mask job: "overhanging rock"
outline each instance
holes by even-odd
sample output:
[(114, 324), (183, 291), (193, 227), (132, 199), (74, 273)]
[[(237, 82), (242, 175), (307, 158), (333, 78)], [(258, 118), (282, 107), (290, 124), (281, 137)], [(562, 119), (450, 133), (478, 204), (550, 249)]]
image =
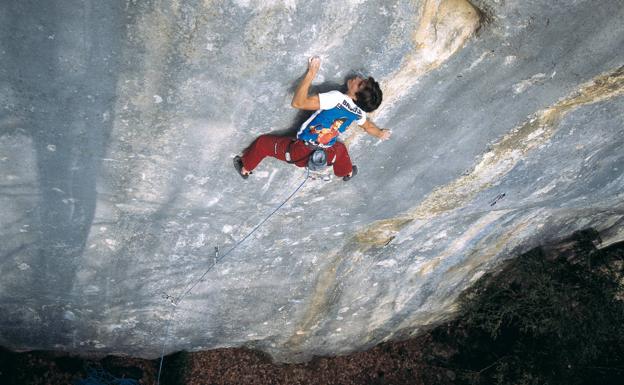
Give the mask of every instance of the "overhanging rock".
[[(624, 138), (624, 7), (619, 0), (579, 1), (573, 3), (442, 0), (402, 1), (253, 1), (101, 2), (78, 0), (57, 5), (33, 1), (5, 2), (0, 6), (0, 50), (4, 63), (0, 71), (0, 258), (0, 344), (15, 349), (55, 349), (84, 353), (120, 353), (154, 358), (166, 343), (166, 351), (208, 349), (227, 346), (252, 346), (266, 351), (279, 361), (303, 361), (314, 355), (334, 355), (362, 349), (388, 339), (405, 337), (453, 315), (458, 294), (502, 259), (590, 226), (601, 232), (607, 244), (623, 237)], [(354, 126), (344, 138), (360, 171), (354, 180), (312, 180), (269, 221), (205, 276), (173, 311), (167, 296), (177, 297), (200, 278), (213, 260), (215, 246), (227, 252), (302, 183), (305, 171), (268, 159), (245, 181), (235, 174), (230, 159), (262, 132), (293, 132), (301, 118), (290, 106), (293, 90), (311, 54), (323, 58), (317, 89), (341, 83), (351, 70), (366, 70), (382, 82), (386, 101), (371, 118), (394, 131), (391, 139), (380, 144)]]

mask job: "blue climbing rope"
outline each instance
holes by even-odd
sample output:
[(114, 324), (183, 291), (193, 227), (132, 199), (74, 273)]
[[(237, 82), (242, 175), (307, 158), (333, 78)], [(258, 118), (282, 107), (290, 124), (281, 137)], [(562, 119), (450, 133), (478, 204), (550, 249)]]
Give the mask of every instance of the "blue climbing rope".
[(239, 246), (243, 243), (290, 200), (303, 186), (310, 176), (310, 170), (306, 167), (306, 175), (304, 179), (298, 187), (279, 205), (244, 237), (225, 253), (221, 256), (216, 255), (213, 262), (204, 272), (199, 279), (195, 280), (178, 298), (165, 297), (169, 298), (174, 306), (170, 317), (167, 322), (165, 336), (163, 343), (156, 385), (160, 385), (160, 380), (166, 345), (169, 335), (172, 321), (175, 315), (175, 311), (177, 306), (206, 276), (216, 265), (219, 262), (224, 259)]
[(101, 368), (89, 368), (88, 371), (88, 377), (84, 379), (74, 381), (72, 385), (139, 385), (139, 382), (137, 380), (124, 378), (118, 378), (107, 372)]

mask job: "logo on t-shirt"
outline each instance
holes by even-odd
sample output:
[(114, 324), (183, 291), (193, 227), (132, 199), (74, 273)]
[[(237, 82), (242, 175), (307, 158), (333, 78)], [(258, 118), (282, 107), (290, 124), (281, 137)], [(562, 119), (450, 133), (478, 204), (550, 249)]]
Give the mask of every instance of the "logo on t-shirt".
[(310, 126), (309, 132), (313, 134), (317, 135), (316, 140), (319, 144), (325, 145), (329, 144), (332, 140), (337, 137), (340, 133), (339, 129), (341, 126), (347, 119), (346, 117), (340, 118), (334, 120), (329, 128), (322, 127), (321, 124), (314, 126)]

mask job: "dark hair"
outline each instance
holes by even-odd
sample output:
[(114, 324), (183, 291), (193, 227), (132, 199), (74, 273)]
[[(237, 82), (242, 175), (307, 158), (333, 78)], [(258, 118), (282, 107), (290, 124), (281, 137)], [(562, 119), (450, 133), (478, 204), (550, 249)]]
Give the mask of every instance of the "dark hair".
[(356, 105), (366, 112), (371, 112), (378, 108), (382, 101), (382, 92), (378, 83), (374, 79), (373, 77), (369, 77), (369, 78), (365, 80), (365, 86), (361, 90), (356, 93), (356, 100), (354, 101)]

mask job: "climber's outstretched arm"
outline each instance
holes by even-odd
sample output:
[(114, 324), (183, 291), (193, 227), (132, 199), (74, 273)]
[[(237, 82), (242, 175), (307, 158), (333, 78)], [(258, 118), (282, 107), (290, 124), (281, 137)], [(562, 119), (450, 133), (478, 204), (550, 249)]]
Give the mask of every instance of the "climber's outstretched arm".
[(391, 131), (387, 129), (381, 129), (378, 127), (371, 121), (367, 119), (365, 123), (364, 124), (359, 127), (361, 127), (369, 134), (382, 140), (386, 140), (390, 138), (391, 134)]
[(304, 77), (301, 81), (296, 90), (291, 103), (292, 107), (304, 110), (318, 110), (320, 107), (320, 102), (318, 94), (314, 95), (308, 95), (310, 86), (320, 67), (320, 58), (316, 57), (311, 57), (308, 64), (308, 69)]

